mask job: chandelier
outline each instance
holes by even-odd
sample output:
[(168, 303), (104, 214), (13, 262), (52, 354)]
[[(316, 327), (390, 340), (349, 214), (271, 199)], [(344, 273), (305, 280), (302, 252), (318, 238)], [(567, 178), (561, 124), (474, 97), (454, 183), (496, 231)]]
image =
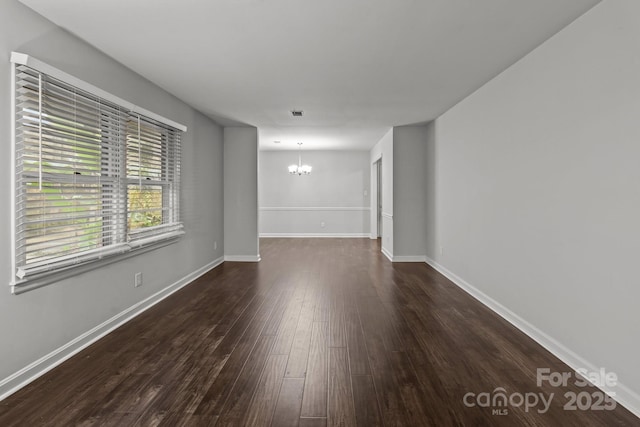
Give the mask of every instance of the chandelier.
[(291, 174), (295, 174), (300, 175), (304, 174), (306, 175), (311, 173), (312, 167), (308, 165), (303, 165), (301, 162), (301, 147), (302, 143), (298, 141), (299, 151), (299, 155), (298, 164), (293, 164), (288, 167), (289, 173)]

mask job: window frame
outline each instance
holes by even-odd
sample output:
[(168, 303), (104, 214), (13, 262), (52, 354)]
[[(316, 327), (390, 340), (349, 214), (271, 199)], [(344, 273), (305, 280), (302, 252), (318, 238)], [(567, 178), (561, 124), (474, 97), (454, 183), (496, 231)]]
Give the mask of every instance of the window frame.
[[(171, 228), (174, 223), (179, 222), (179, 199), (176, 194), (176, 190), (179, 185), (179, 161), (175, 165), (175, 157), (179, 158), (179, 144), (176, 144), (175, 135), (171, 136), (172, 130), (159, 127), (138, 115), (129, 115), (126, 126), (126, 152), (135, 151), (138, 147), (137, 162), (129, 162), (129, 157), (127, 156), (124, 168), (127, 206), (127, 214), (126, 223), (128, 240), (133, 241), (158, 233), (167, 228)], [(161, 211), (160, 224), (132, 229), (129, 216), (135, 213), (131, 208), (130, 188), (138, 186), (138, 191), (145, 187), (159, 187), (161, 191), (160, 198), (162, 202), (158, 208), (138, 209), (134, 210), (140, 212)], [(156, 168), (156, 173), (143, 174), (141, 169), (145, 169), (145, 163), (142, 158), (141, 151), (144, 140), (147, 150), (155, 151), (153, 155), (154, 159), (146, 163), (146, 168)], [(147, 140), (150, 134), (160, 141), (159, 145), (155, 146)], [(135, 126), (133, 132), (129, 132), (132, 122)], [(130, 173), (130, 168), (137, 170), (137, 174)], [(133, 150), (128, 147), (132, 141)], [(145, 129), (144, 133), (140, 132), (143, 127)], [(174, 164), (173, 169), (170, 164)]]
[[(180, 215), (180, 135), (187, 130), (185, 126), (156, 114), (115, 96), (26, 54), (12, 52), (11, 57), (11, 115), (11, 148), (12, 166), (11, 183), (13, 206), (11, 219), (12, 231), (11, 253), (14, 276), (9, 284), (14, 295), (96, 268), (96, 262), (101, 265), (110, 263), (173, 243), (184, 233)], [(19, 261), (17, 243), (22, 232), (23, 238), (27, 230), (20, 231), (15, 227), (28, 222), (18, 224), (19, 194), (27, 194), (28, 176), (44, 184), (41, 173), (30, 171), (17, 175), (17, 166), (24, 160), (17, 155), (17, 130), (19, 126), (17, 110), (17, 70), (20, 65), (57, 80), (68, 86), (115, 105), (123, 111), (123, 116), (126, 121), (135, 116), (157, 125), (158, 129), (166, 129), (167, 133), (171, 132), (174, 137), (170, 145), (163, 134), (162, 150), (167, 145), (171, 153), (167, 153), (174, 167), (171, 175), (173, 179), (162, 184), (168, 188), (166, 196), (170, 218), (157, 227), (141, 227), (140, 238), (133, 238), (128, 226), (129, 206), (127, 198), (130, 179), (126, 174), (127, 129), (122, 131), (118, 140), (118, 148), (123, 153), (114, 161), (112, 153), (105, 153), (105, 137), (100, 135), (100, 164), (104, 165), (105, 159), (109, 173), (105, 175), (105, 167), (100, 166), (97, 182), (99, 189), (99, 216), (119, 224), (116, 231), (105, 236), (101, 230), (102, 246), (85, 251), (77, 250), (68, 256), (80, 260), (76, 263), (67, 262), (64, 255), (42, 261), (42, 270), (39, 261), (33, 264), (37, 267), (30, 269), (25, 257), (22, 266)], [(124, 200), (124, 205), (114, 214), (105, 216), (102, 206), (104, 184), (117, 193), (114, 197)], [(120, 163), (115, 173), (111, 173), (112, 161)], [(92, 181), (88, 176), (77, 177), (81, 181)], [(56, 182), (65, 180), (64, 173), (60, 173)], [(161, 206), (164, 218), (165, 210), (165, 201), (163, 198)], [(100, 121), (96, 128), (103, 129), (104, 124)], [(163, 164), (162, 171), (162, 180), (166, 171)], [(50, 174), (47, 178), (55, 178), (57, 174)], [(142, 186), (142, 181), (138, 178), (137, 183)]]

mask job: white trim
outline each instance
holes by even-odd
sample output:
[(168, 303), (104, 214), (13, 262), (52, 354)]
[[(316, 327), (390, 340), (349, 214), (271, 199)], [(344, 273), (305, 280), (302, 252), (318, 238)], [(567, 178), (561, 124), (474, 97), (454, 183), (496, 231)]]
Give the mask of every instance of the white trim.
[[(476, 288), (443, 266), (426, 256), (426, 263), (453, 282), (457, 286), (517, 328), (574, 370), (586, 369), (590, 372), (598, 372), (599, 368), (586, 360), (559, 342), (480, 290)], [(614, 392), (614, 399), (619, 403), (640, 418), (640, 395), (619, 381), (613, 389), (600, 388), (607, 393)]]
[(370, 207), (260, 207), (259, 210), (262, 211), (370, 211)]
[(17, 241), (16, 230), (16, 146), (16, 64), (11, 64), (11, 78), (10, 100), (11, 104), (10, 111), (11, 116), (9, 121), (10, 125), (10, 139), (9, 143), (11, 147), (10, 149), (11, 157), (10, 161), (11, 165), (10, 182), (10, 194), (11, 200), (5, 205), (11, 207), (10, 223), (11, 229), (11, 275), (13, 278), (17, 270), (16, 257), (16, 246)]
[(258, 237), (265, 238), (365, 238), (369, 237), (369, 234), (365, 233), (260, 233)]
[(224, 261), (235, 262), (260, 262), (261, 258), (259, 254), (255, 256), (251, 255), (225, 255), (224, 257)]
[(11, 52), (11, 63), (24, 65), (44, 73), (80, 89), (86, 91), (103, 99), (119, 105), (132, 111), (168, 125), (185, 132), (188, 130), (186, 126), (166, 118), (136, 105), (103, 90), (95, 86), (43, 62), (27, 54), (16, 52)]
[(393, 254), (390, 252), (383, 246), (381, 249), (381, 252), (387, 257), (389, 261), (393, 262)]
[(371, 234), (370, 233), (369, 238), (373, 240), (377, 240), (379, 236), (378, 236), (375, 234)]
[(393, 214), (388, 213), (384, 212), (382, 212), (381, 215), (383, 218), (393, 219)]
[(392, 262), (426, 262), (426, 256), (393, 256), (392, 258)]
[(102, 258), (98, 258), (79, 265), (71, 265), (54, 272), (45, 273), (39, 277), (37, 276), (28, 280), (10, 282), (11, 293), (17, 295), (46, 286), (55, 282), (87, 272), (110, 264), (170, 245), (177, 242), (179, 236), (173, 237), (144, 246), (139, 247), (134, 250), (129, 250)]
[(4, 379), (0, 383), (0, 400), (4, 399), (73, 356), (95, 342), (177, 291), (222, 263), (224, 258), (220, 257), (154, 294), (128, 308), (97, 326), (74, 339)]

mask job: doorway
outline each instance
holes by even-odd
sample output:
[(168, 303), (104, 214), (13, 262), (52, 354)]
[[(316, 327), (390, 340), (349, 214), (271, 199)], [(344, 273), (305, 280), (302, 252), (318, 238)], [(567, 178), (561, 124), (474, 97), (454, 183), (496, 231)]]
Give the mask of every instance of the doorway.
[(381, 240), (383, 230), (382, 229), (382, 159), (380, 158), (375, 162), (376, 182), (376, 206), (377, 214), (376, 212), (377, 224), (377, 238)]

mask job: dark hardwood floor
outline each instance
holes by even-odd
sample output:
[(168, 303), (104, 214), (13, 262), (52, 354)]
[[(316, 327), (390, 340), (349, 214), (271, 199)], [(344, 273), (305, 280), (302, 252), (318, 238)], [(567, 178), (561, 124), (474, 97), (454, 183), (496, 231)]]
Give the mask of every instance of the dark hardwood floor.
[[(391, 263), (380, 254), (378, 242), (364, 239), (262, 239), (260, 263), (226, 263), (197, 280), (0, 403), (0, 426), (117, 426), (142, 425), (191, 426), (444, 426), (455, 425), (478, 426), (638, 426), (640, 420), (619, 405), (613, 410), (565, 410), (566, 393), (598, 393), (596, 388), (580, 388), (572, 382), (566, 387), (536, 386), (536, 368), (549, 368), (551, 372), (573, 372), (570, 368), (425, 264)], [(526, 408), (516, 396), (553, 398), (546, 412), (542, 403)], [(504, 406), (495, 398), (500, 386), (511, 400)], [(489, 395), (495, 406), (477, 406)]]

